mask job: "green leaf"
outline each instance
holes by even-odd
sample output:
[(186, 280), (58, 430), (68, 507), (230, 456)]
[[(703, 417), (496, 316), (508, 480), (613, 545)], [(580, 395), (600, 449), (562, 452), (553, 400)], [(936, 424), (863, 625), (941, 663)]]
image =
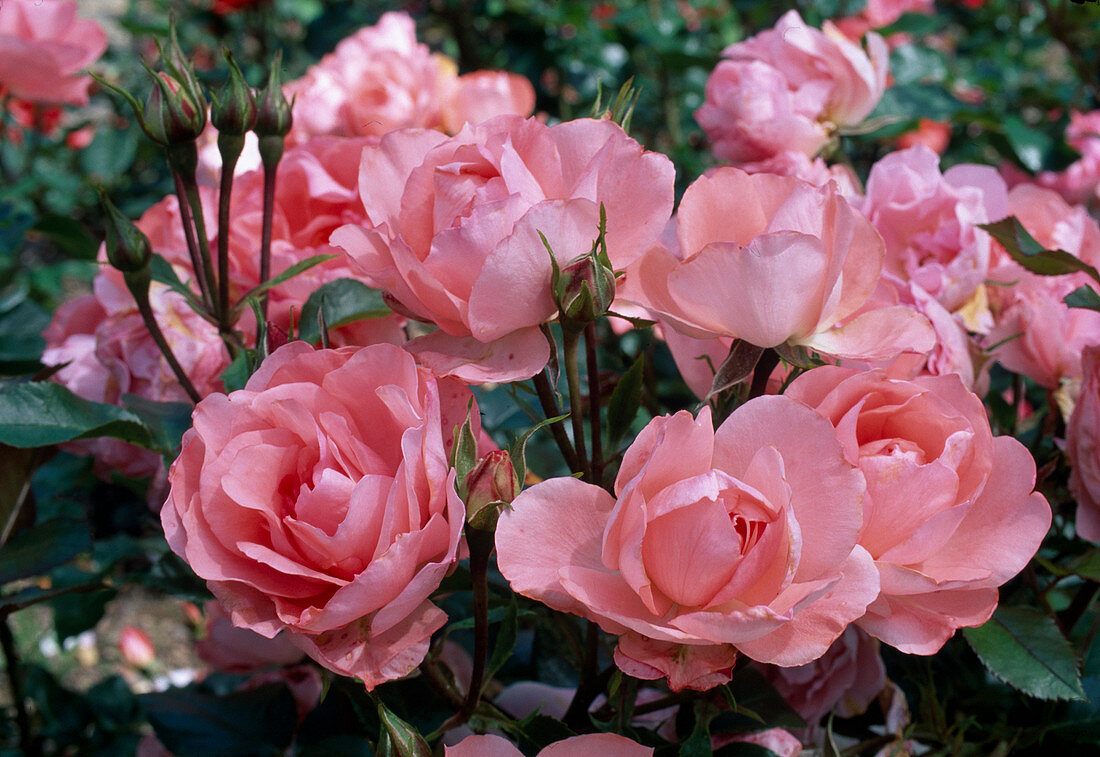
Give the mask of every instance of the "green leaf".
[(892, 52), (890, 62), (890, 71), (894, 76), (897, 84), (901, 85), (924, 81), (943, 81), (947, 75), (947, 64), (942, 53), (923, 46), (908, 44), (897, 48)]
[(0, 550), (0, 586), (16, 579), (38, 576), (84, 552), (91, 550), (91, 541), (87, 525), (81, 521), (64, 518), (55, 518), (20, 532), (11, 538)]
[(506, 607), (501, 626), (497, 633), (495, 643), (484, 674), (483, 687), (487, 685), (508, 659), (514, 650), (518, 634), (518, 605), (514, 593), (510, 598), (510, 604)]
[(607, 416), (609, 448), (615, 448), (620, 440), (627, 434), (640, 407), (643, 394), (645, 359), (643, 352), (621, 377), (610, 397)]
[(201, 315), (205, 315), (205, 307), (197, 295), (185, 284), (181, 281), (169, 262), (160, 255), (153, 253), (150, 264), (152, 277), (155, 282), (167, 285), (173, 291), (183, 296), (191, 308)]
[(383, 735), (388, 737), (390, 750), (382, 753), (399, 757), (431, 757), (432, 751), (425, 740), (413, 726), (395, 715), (379, 700), (378, 705), (378, 714), (383, 727)]
[(190, 755), (216, 757), (245, 754), (254, 755), (281, 755), (292, 741), (297, 722), (294, 698), (283, 683), (275, 683), (219, 697), (194, 690), (175, 691), (141, 696), (139, 700), (159, 740), (174, 754), (183, 757)]
[(465, 500), (467, 492), (467, 478), (477, 463), (478, 457), (478, 446), (476, 437), (472, 434), (472, 426), (471, 415), (474, 411), (474, 400), (471, 396), (463, 423), (453, 429), (453, 447), (451, 465), (456, 471), (456, 483), (460, 498)]
[(730, 682), (724, 688), (724, 693), (734, 708), (734, 712), (719, 714), (714, 729), (725, 731), (759, 730), (762, 725), (792, 729), (805, 728), (807, 724), (755, 667), (746, 666), (736, 669)]
[(33, 502), (31, 488), (31, 479), (35, 470), (49, 458), (49, 451), (38, 449), (17, 449), (0, 443), (0, 545), (4, 544), (17, 527), (18, 522), (33, 522), (34, 516), (33, 512), (23, 514), (24, 506), (29, 502)]
[(740, 339), (735, 339), (731, 346), (730, 351), (716, 371), (709, 391), (704, 401), (733, 386), (751, 375), (765, 349)]
[(545, 419), (528, 430), (514, 442), (509, 453), (520, 487), (524, 484), (526, 473), (526, 464), (525, 455), (527, 442), (540, 429), (553, 423), (559, 422), (569, 417), (568, 413), (551, 418)]
[(14, 256), (21, 246), (26, 231), (30, 229), (34, 222), (34, 218), (30, 213), (11, 202), (5, 201), (0, 204), (0, 257), (10, 255)]
[(1033, 273), (1041, 275), (1061, 275), (1083, 271), (1100, 284), (1100, 275), (1095, 268), (1064, 250), (1047, 250), (1034, 239), (1015, 216), (1009, 216), (996, 222), (978, 225), (999, 242), (1014, 261)]
[(1069, 563), (1066, 567), (1069, 572), (1091, 581), (1100, 583), (1100, 549), (1095, 548)]
[(875, 30), (885, 38), (896, 33), (904, 33), (916, 36), (922, 36), (937, 32), (943, 27), (945, 20), (943, 16), (939, 14), (928, 15), (919, 13), (905, 13), (889, 26)]
[(226, 394), (244, 388), (252, 373), (249, 351), (245, 350), (241, 352), (219, 376)]
[(140, 419), (149, 432), (152, 448), (163, 454), (172, 455), (178, 450), (183, 435), (191, 425), (191, 415), (194, 407), (188, 403), (178, 402), (160, 402), (129, 394), (124, 394), (121, 399), (124, 407)]
[(1100, 311), (1100, 296), (1091, 286), (1083, 285), (1067, 295), (1063, 299), (1063, 303), (1072, 308), (1080, 308)]
[(96, 260), (99, 245), (97, 239), (81, 224), (71, 217), (55, 213), (47, 213), (39, 218), (32, 229), (48, 236), (68, 257), (80, 260)]
[(135, 123), (130, 129), (99, 128), (90, 144), (79, 152), (79, 160), (84, 173), (94, 180), (103, 183), (120, 176), (129, 169), (135, 158), (137, 146), (143, 138)]
[(691, 733), (687, 739), (682, 743), (678, 752), (679, 757), (709, 757), (713, 752), (711, 745), (710, 724), (714, 717), (715, 711), (712, 705), (704, 700), (695, 700), (694, 705), (694, 725)]
[(249, 298), (256, 297), (307, 270), (315, 266), (340, 257), (340, 255), (332, 254), (318, 254), (305, 259), (291, 266), (267, 281), (254, 287), (242, 295), (232, 310), (234, 316), (239, 316)]
[(328, 328), (333, 329), (360, 320), (382, 317), (393, 313), (384, 302), (381, 290), (370, 288), (358, 281), (344, 278), (328, 282), (312, 293), (302, 308), (300, 319), (300, 339), (312, 343), (320, 341), (317, 313), (323, 309), (324, 320)]
[(1033, 128), (1016, 116), (1009, 115), (1004, 118), (1003, 123), (1004, 134), (1013, 150), (1023, 165), (1033, 172), (1040, 171), (1044, 166), (1046, 156), (1052, 151), (1054, 144), (1052, 138), (1044, 132)]
[(25, 293), (21, 293), (9, 301), (9, 307), (0, 306), (0, 369), (14, 373), (23, 371), (34, 372), (40, 364), (39, 360), (45, 347), (45, 341), (39, 334), (50, 322), (50, 314), (34, 302), (25, 298)]
[(1077, 659), (1073, 648), (1058, 629), (1053, 619), (1039, 611), (1024, 607), (1000, 607), (988, 623), (980, 627), (963, 629), (967, 641), (992, 674), (1013, 687), (1033, 697), (1041, 699), (1084, 699)]
[(9, 382), (0, 382), (0, 443), (20, 448), (40, 447), (85, 438), (108, 436), (149, 448), (153, 448), (150, 432), (138, 417), (129, 411), (116, 406), (92, 402), (79, 397), (62, 385), (48, 382)]

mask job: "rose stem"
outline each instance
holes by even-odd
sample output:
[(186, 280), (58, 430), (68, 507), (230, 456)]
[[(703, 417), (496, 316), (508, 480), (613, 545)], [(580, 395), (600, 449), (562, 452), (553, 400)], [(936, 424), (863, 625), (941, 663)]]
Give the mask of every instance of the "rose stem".
[(581, 406), (581, 395), (578, 360), (578, 350), (581, 332), (576, 330), (563, 329), (563, 343), (565, 366), (568, 385), (570, 405), (570, 415), (573, 433), (573, 442), (576, 452), (577, 466), (573, 468), (574, 472), (583, 474), (583, 479), (592, 483), (592, 475), (588, 463), (584, 437), (583, 416), (580, 410)]
[(601, 409), (601, 398), (598, 369), (596, 343), (597, 345), (595, 321), (586, 324), (584, 335), (586, 348), (586, 363), (589, 391), (589, 415), (591, 439), (591, 465), (592, 483), (598, 486), (602, 486), (604, 464), (602, 446)]
[(473, 594), (474, 631), (475, 635), (472, 671), (469, 688), (464, 702), (460, 710), (440, 727), (440, 731), (449, 730), (465, 723), (474, 712), (480, 700), (486, 663), (489, 637), (488, 628), (488, 572), (489, 558), (494, 545), (494, 536), (492, 532), (466, 526), (465, 533), (470, 555), (470, 566)]
[[(533, 381), (543, 412), (547, 418), (555, 418), (563, 415), (554, 395), (554, 391), (544, 370), (536, 375)], [(578, 466), (575, 451), (564, 429), (564, 421), (557, 421), (549, 425), (555, 441), (566, 463), (570, 470), (577, 470)]]
[(225, 147), (221, 150), (223, 160), (220, 177), (218, 223), (218, 262), (219, 328), (222, 333), (228, 333), (233, 325), (230, 321), (229, 286), (229, 251), (230, 205), (235, 166), (243, 149), (243, 137), (224, 139), (219, 135), (219, 148)]
[(144, 324), (175, 375), (190, 398), (197, 404), (202, 398), (175, 357), (171, 348), (167, 342), (156, 320), (149, 301), (147, 291), (144, 296), (138, 296), (135, 291), (135, 300)]
[(18, 669), (19, 660), (12, 633), (9, 624), (8, 615), (4, 614), (0, 619), (0, 646), (2, 646), (11, 696), (16, 709), (16, 719), (18, 727), (20, 748), (23, 753), (29, 755), (40, 754), (32, 735), (30, 721), (26, 705), (22, 683), (22, 678)]
[(771, 349), (767, 349), (760, 357), (755, 367), (748, 399), (752, 399), (761, 396), (765, 393), (768, 381), (773, 371), (779, 362), (779, 357), (775, 350)]
[(207, 281), (195, 235), (194, 227), (182, 178), (178, 171), (173, 168), (172, 171), (182, 224), (189, 253), (196, 281), (204, 304), (208, 310), (208, 314), (213, 316), (215, 312), (212, 294), (207, 287)]
[[(270, 259), (276, 179), (278, 162), (271, 166), (264, 165), (263, 215), (262, 220), (260, 262), (260, 284), (265, 283), (270, 277)], [(261, 294), (261, 313), (266, 321), (268, 309), (268, 291)]]

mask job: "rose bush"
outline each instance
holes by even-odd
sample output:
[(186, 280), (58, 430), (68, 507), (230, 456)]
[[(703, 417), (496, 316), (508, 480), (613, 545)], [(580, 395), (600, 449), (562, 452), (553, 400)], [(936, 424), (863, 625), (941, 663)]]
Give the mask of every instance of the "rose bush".
[(438, 381), (400, 349), (387, 344), (319, 352), (297, 341), (274, 352), (244, 388), (229, 395), (213, 394), (197, 406), (180, 455), (170, 470), (171, 490), (161, 516), (168, 543), (204, 579), (236, 624), (271, 638), (284, 629), (289, 639), (326, 668), (361, 679), (370, 688), (408, 673), (423, 660), (430, 635), (444, 623), (447, 616), (427, 599), (456, 561), (464, 516), (446, 453), (453, 426), (466, 416), (469, 391), (453, 382)]

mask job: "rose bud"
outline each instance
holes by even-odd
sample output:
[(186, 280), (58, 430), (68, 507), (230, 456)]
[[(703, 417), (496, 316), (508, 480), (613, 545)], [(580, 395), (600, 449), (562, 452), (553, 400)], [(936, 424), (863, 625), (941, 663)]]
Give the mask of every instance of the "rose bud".
[(207, 103), (201, 91), (197, 86), (191, 87), (166, 73), (159, 72), (155, 74), (155, 81), (161, 97), (148, 101), (158, 107), (151, 112), (147, 104), (146, 117), (151, 120), (150, 129), (156, 129), (157, 119), (160, 123), (160, 130), (167, 144), (176, 144), (193, 142), (201, 135), (206, 126)]
[(108, 261), (115, 268), (127, 276), (149, 269), (152, 253), (150, 241), (136, 226), (133, 222), (118, 210), (105, 194), (101, 192), (100, 199), (106, 218), (106, 248)]
[(519, 491), (519, 483), (508, 452), (504, 450), (493, 450), (480, 458), (468, 475), (466, 481), (467, 493), (466, 502), (467, 522), (475, 528), (492, 531), (503, 507), (511, 503)]
[(219, 96), (214, 96), (211, 111), (211, 124), (222, 134), (241, 137), (254, 127), (258, 114), (258, 107), (252, 89), (248, 86), (238, 65), (230, 52), (226, 49), (225, 57), (230, 69), (228, 81)]
[(563, 324), (569, 322), (576, 324), (587, 324), (607, 312), (615, 296), (615, 276), (610, 266), (599, 260), (598, 256), (593, 252), (576, 258), (563, 269), (555, 291), (555, 300), (559, 307)]
[(140, 669), (147, 669), (156, 661), (156, 652), (151, 640), (145, 632), (135, 626), (126, 626), (121, 631), (117, 644), (121, 657), (127, 664)]

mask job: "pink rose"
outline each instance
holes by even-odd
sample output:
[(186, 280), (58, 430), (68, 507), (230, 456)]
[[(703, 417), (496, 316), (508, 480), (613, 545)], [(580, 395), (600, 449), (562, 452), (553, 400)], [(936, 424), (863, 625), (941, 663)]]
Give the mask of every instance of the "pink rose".
[(711, 743), (711, 748), (717, 750), (730, 744), (739, 743), (752, 744), (763, 748), (780, 757), (797, 757), (803, 753), (802, 742), (789, 732), (780, 728), (773, 728), (746, 734), (729, 735), (723, 734), (712, 736)]
[(1093, 542), (1100, 542), (1100, 447), (1098, 443), (1100, 423), (1100, 347), (1090, 347), (1085, 349), (1083, 357), (1084, 375), (1079, 398), (1067, 426), (1066, 450), (1072, 466), (1069, 485), (1078, 505), (1076, 527), (1078, 535)]
[(530, 116), (535, 106), (533, 85), (520, 75), (505, 72), (481, 71), (459, 77), (454, 63), (416, 40), (414, 20), (404, 12), (387, 12), (372, 26), (363, 28), (340, 43), (301, 78), (288, 83), (284, 89), (288, 98), (295, 97), (293, 128), (287, 140), (294, 145), (319, 135), (378, 137), (397, 129), (416, 127), (442, 129), (455, 134), (466, 122), (477, 123), (499, 114)]
[(208, 665), (219, 671), (235, 673), (247, 673), (275, 666), (281, 667), (298, 663), (304, 656), (303, 651), (289, 642), (284, 634), (270, 639), (245, 628), (236, 627), (217, 601), (207, 601), (204, 606), (206, 620), (205, 635), (195, 643), (196, 654)]
[(774, 28), (725, 49), (721, 60), (707, 81), (705, 104), (696, 111), (696, 120), (707, 134), (719, 159), (734, 163), (765, 160), (784, 150), (794, 150), (812, 158), (831, 139), (837, 128), (857, 124), (872, 111), (885, 90), (888, 59), (885, 43), (877, 34), (866, 35), (867, 52), (849, 40), (827, 21), (822, 32), (807, 26), (793, 9), (783, 16)]
[(287, 638), (328, 669), (362, 679), (368, 688), (409, 673), (426, 655), (430, 635), (445, 622), (447, 616), (427, 599), (456, 561), (465, 510), (456, 493), (445, 441), (466, 415), (469, 391), (454, 382), (438, 381), (401, 349), (388, 344), (320, 351), (295, 341), (274, 352), (240, 392), (210, 395), (197, 406), (181, 452), (170, 471), (171, 492), (161, 514), (168, 544), (204, 579), (236, 624), (270, 638), (285, 629)]
[[(652, 757), (655, 748), (643, 746), (623, 736), (610, 733), (598, 733), (572, 737), (552, 744), (538, 752), (538, 757), (591, 757), (596, 754), (606, 757)], [(456, 745), (446, 747), (444, 754), (448, 757), (522, 757), (523, 753), (505, 738), (495, 735), (474, 735), (467, 737)]]
[(436, 324), (439, 330), (410, 342), (409, 348), (437, 373), (457, 376), (468, 382), (507, 381), (528, 378), (546, 366), (550, 350), (538, 325), (557, 316), (551, 293), (551, 261), (538, 233), (545, 235), (561, 266), (590, 250), (597, 235), (600, 205), (606, 209), (608, 254), (616, 271), (636, 260), (655, 239), (671, 214), (674, 169), (666, 156), (647, 152), (612, 121), (583, 119), (549, 127), (533, 119), (501, 116), (447, 138), (435, 131), (403, 130), (385, 135), (378, 146), (363, 150), (359, 187), (368, 222), (337, 229), (331, 242), (344, 249), (367, 284), (385, 290), (409, 316)]
[(616, 499), (599, 487), (570, 478), (549, 479), (522, 492), (499, 522), (496, 541), (499, 568), (516, 592), (597, 622), (607, 632), (622, 635), (615, 662), (631, 675), (669, 676), (671, 685), (708, 687), (728, 678), (734, 650), (779, 665), (802, 665), (821, 656), (849, 623), (859, 618), (879, 591), (870, 557), (856, 542), (862, 522), (863, 479), (844, 458), (833, 429), (807, 408), (784, 397), (760, 397), (740, 407), (714, 432), (707, 406), (696, 419), (685, 411), (652, 420), (625, 454), (615, 485)]
[[(1069, 308), (1061, 300), (1078, 287), (1096, 284), (1084, 273), (1055, 276), (1041, 276), (1027, 272), (1000, 250), (989, 277), (1002, 284), (987, 287), (994, 324), (986, 338), (986, 345), (997, 346), (992, 355), (1008, 370), (1023, 374), (1049, 389), (1057, 389), (1063, 378), (1073, 378), (1082, 376), (1081, 353), (1086, 346), (1100, 344), (1100, 313), (1086, 309)], [(1054, 192), (1022, 184), (1009, 193), (1009, 213), (1017, 217), (1031, 235), (1048, 249), (1062, 249), (1092, 265), (1100, 265), (1100, 226), (1082, 207), (1069, 205)]]
[(762, 666), (764, 674), (780, 694), (807, 723), (812, 734), (816, 725), (824, 715), (835, 710), (840, 717), (854, 717), (864, 712), (886, 685), (886, 671), (879, 652), (879, 642), (857, 628), (851, 625), (832, 645), (822, 657), (808, 664), (795, 667)]
[(0, 92), (35, 103), (83, 105), (87, 103), (91, 78), (77, 74), (99, 58), (107, 48), (108, 40), (103, 28), (95, 21), (77, 18), (77, 3), (69, 0), (5, 0), (0, 7)]
[(978, 225), (1001, 219), (1007, 214), (1007, 190), (1004, 182), (992, 167), (965, 164), (954, 166), (941, 175), (938, 155), (923, 144), (886, 155), (871, 168), (862, 210), (884, 239), (886, 246), (885, 270), (903, 280), (913, 281), (934, 297), (950, 312), (960, 309), (984, 283), (989, 271), (991, 239)]
[(924, 376), (911, 380), (897, 379), (885, 370), (862, 371), (826, 365), (809, 371), (793, 381), (784, 396), (804, 402), (833, 424), (848, 460), (862, 470), (868, 485), (859, 544), (873, 556), (881, 578), (881, 594), (858, 623), (865, 631), (906, 653), (934, 654), (958, 628), (981, 625), (992, 615), (998, 600), (997, 587), (1019, 572), (1035, 553), (1051, 522), (1051, 511), (1042, 495), (1034, 492), (1035, 463), (1026, 448), (1010, 436), (993, 438), (981, 399), (966, 390), (957, 376)]
[(907, 306), (877, 307), (861, 312), (876, 289), (884, 255), (882, 239), (869, 222), (840, 195), (834, 182), (819, 188), (798, 180), (766, 174), (749, 175), (727, 166), (697, 180), (686, 190), (677, 213), (678, 246), (655, 245), (628, 271), (621, 297), (654, 311), (670, 326), (695, 339), (722, 337), (742, 339), (761, 347), (775, 347), (785, 343), (844, 358), (888, 359), (905, 350), (927, 352), (934, 344), (928, 320)]
[(739, 164), (737, 167), (747, 173), (767, 173), (798, 178), (817, 187), (823, 187), (831, 181), (835, 181), (839, 193), (854, 206), (858, 208), (862, 204), (863, 196), (859, 179), (850, 167), (843, 165), (828, 165), (820, 157), (811, 159), (803, 153), (790, 150), (785, 150), (763, 161)]

